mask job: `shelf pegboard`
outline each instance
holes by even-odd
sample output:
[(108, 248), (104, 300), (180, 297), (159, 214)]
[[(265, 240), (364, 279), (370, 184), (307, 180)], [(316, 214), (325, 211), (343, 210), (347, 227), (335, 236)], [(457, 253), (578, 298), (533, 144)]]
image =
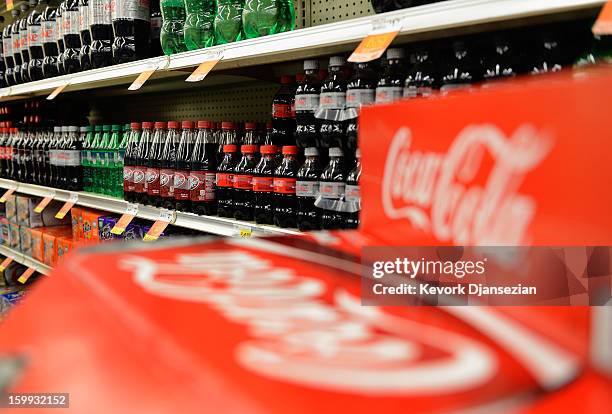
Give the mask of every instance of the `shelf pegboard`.
[(309, 26), (316, 26), (329, 23), (356, 18), (370, 15), (374, 13), (370, 0), (311, 0), (304, 3), (308, 3), (307, 10), (309, 17), (307, 24)]

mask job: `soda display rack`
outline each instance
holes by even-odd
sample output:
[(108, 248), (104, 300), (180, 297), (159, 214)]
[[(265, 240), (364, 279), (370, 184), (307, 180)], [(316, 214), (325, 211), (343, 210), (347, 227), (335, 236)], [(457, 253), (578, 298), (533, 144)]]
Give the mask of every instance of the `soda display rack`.
[(266, 64), (267, 65), (349, 51), (377, 26), (396, 23), (401, 24), (400, 39), (409, 40), (410, 35), (471, 27), (582, 10), (601, 6), (605, 0), (552, 0), (544, 1), (522, 0), (451, 0), (442, 2), (385, 13), (346, 20), (234, 43), (167, 56), (157, 57), (18, 85), (0, 89), (0, 100), (19, 99), (44, 95), (59, 87), (65, 86), (66, 92), (93, 89), (129, 84), (143, 71), (155, 69), (154, 79), (186, 77), (185, 69), (192, 68), (218, 54), (224, 56), (213, 70), (219, 70)]
[(0, 255), (12, 258), (16, 262), (28, 267), (34, 268), (38, 272), (42, 274), (46, 275), (50, 274), (52, 268), (18, 251), (3, 245), (0, 245)]
[[(297, 230), (279, 228), (274, 226), (260, 225), (250, 222), (244, 222), (231, 219), (212, 216), (200, 216), (190, 213), (176, 212), (176, 218), (172, 225), (218, 235), (244, 237), (272, 235), (298, 235), (302, 233)], [(63, 202), (68, 201), (74, 194), (78, 195), (76, 205), (105, 211), (121, 215), (127, 211), (129, 203), (123, 200), (107, 196), (84, 192), (74, 192), (18, 182), (12, 180), (0, 179), (0, 187), (6, 189), (15, 188), (18, 193), (41, 197), (51, 196), (56, 200)], [(159, 219), (165, 210), (145, 205), (138, 205), (137, 218), (154, 221)]]

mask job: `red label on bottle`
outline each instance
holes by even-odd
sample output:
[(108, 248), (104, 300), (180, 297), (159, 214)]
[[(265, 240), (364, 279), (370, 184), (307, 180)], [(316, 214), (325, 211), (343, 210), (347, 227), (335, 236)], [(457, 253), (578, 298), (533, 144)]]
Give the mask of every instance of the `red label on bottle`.
[(191, 171), (189, 178), (189, 182), (190, 192), (189, 197), (191, 201), (200, 202), (209, 202), (215, 200), (215, 184), (216, 174), (211, 172), (197, 171)]
[(4, 159), (9, 160), (13, 159), (12, 158), (13, 147), (5, 147)]
[(273, 117), (276, 118), (292, 118), (292, 106), (288, 104), (273, 104)]
[(160, 169), (160, 193), (161, 197), (168, 198), (174, 198), (174, 170), (168, 169)]
[(134, 190), (134, 179), (133, 181), (134, 169), (130, 166), (124, 166), (123, 178), (124, 180), (124, 192), (133, 192)]
[(233, 187), (237, 189), (246, 190), (252, 190), (252, 186), (253, 178), (251, 175), (235, 174), (233, 180)]
[(216, 186), (219, 187), (233, 187), (233, 177), (234, 177), (232, 173), (217, 173), (216, 176)]
[(147, 168), (146, 173), (146, 184), (147, 194), (153, 196), (160, 196), (160, 173), (159, 169), (155, 168)]
[(296, 178), (287, 178), (275, 177), (274, 180), (274, 192), (282, 194), (296, 194)]
[(133, 170), (133, 180), (134, 190), (132, 190), (139, 193), (143, 193), (146, 192), (145, 189), (145, 182), (146, 170), (145, 168), (140, 166), (136, 166)]
[(190, 171), (183, 171), (179, 170), (174, 172), (174, 198), (177, 200), (188, 200), (190, 196), (189, 179)]
[(273, 192), (274, 188), (273, 181), (273, 177), (253, 177), (252, 182), (253, 187), (253, 191), (258, 192)]
[(0, 159), (5, 159), (5, 149), (4, 147), (0, 147)]

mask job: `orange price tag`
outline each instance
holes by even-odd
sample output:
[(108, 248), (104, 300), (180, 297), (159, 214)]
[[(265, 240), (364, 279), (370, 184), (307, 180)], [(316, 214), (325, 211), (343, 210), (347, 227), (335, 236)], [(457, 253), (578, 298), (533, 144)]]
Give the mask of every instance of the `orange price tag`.
[(373, 29), (371, 33), (364, 38), (349, 58), (348, 61), (358, 63), (371, 61), (380, 58), (398, 34), (402, 27), (400, 19), (382, 19), (377, 21), (373, 22)]
[(156, 70), (156, 67), (155, 69), (151, 69), (145, 70), (139, 74), (139, 75), (133, 82), (129, 87), (128, 90), (132, 91), (140, 89), (144, 84), (153, 74)]
[(133, 204), (129, 204), (126, 211), (117, 222), (111, 231), (111, 233), (116, 235), (120, 235), (125, 231), (127, 227), (133, 219), (138, 213), (138, 205)]
[(14, 8), (14, 4), (13, 0), (7, 0), (6, 3), (6, 10), (8, 11), (13, 9)]
[(198, 82), (203, 80), (207, 76), (223, 57), (223, 50), (211, 53), (207, 55), (202, 63), (196, 69), (186, 80), (186, 82)]
[(71, 193), (69, 200), (65, 202), (65, 203), (60, 210), (56, 213), (55, 218), (59, 219), (63, 219), (66, 215), (76, 203), (78, 200), (78, 194)]
[(596, 35), (608, 35), (612, 34), (612, 1), (607, 1), (603, 7), (592, 29), (593, 33)]
[(50, 95), (48, 95), (46, 99), (48, 100), (52, 100), (56, 98), (70, 83), (69, 82), (65, 82), (65, 83), (61, 85), (54, 89)]
[(4, 261), (0, 264), (0, 271), (4, 271), (10, 264), (13, 260), (14, 259), (10, 257), (6, 257)]
[(53, 199), (55, 197), (51, 196), (45, 196), (41, 201), (35, 208), (34, 210), (35, 212), (40, 214), (48, 205)]
[(36, 270), (34, 268), (30, 267), (29, 268), (25, 270), (23, 274), (18, 278), (18, 280), (21, 284), (25, 284), (32, 275)]
[(153, 241), (158, 239), (163, 231), (168, 227), (168, 225), (176, 220), (176, 212), (164, 209), (161, 208), (159, 218), (154, 223), (142, 240), (147, 241)]
[(9, 188), (0, 198), (0, 203), (5, 203), (10, 196), (16, 191), (16, 188)]

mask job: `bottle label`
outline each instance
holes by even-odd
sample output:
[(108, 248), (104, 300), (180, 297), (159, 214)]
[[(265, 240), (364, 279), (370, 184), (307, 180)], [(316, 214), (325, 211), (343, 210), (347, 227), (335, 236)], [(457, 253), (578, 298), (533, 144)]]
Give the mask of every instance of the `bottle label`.
[(295, 111), (309, 111), (314, 112), (318, 109), (319, 105), (319, 94), (302, 94), (295, 96)]
[(360, 187), (357, 185), (346, 185), (345, 190), (345, 200), (349, 202), (360, 202), (361, 198), (360, 193)]
[(339, 199), (343, 197), (345, 193), (345, 184), (340, 182), (320, 182), (319, 190), (321, 198), (332, 199)]
[(12, 35), (13, 41), (13, 53), (15, 54), (20, 53), (21, 49), (20, 48), (20, 38), (19, 34), (13, 33), (13, 37)]
[(344, 109), (346, 102), (346, 93), (342, 92), (325, 92), (320, 94), (319, 109)]
[(133, 192), (134, 190), (134, 169), (130, 166), (124, 166), (123, 176), (124, 182), (124, 192)]
[(188, 200), (190, 196), (189, 179), (190, 171), (183, 171), (179, 170), (174, 172), (174, 198), (177, 200)]
[(55, 26), (56, 41), (63, 41), (63, 29), (62, 16), (58, 14), (56, 15)]
[(294, 178), (274, 177), (274, 192), (281, 194), (296, 194), (296, 179)]
[(403, 88), (398, 86), (388, 86), (384, 87), (377, 87), (376, 92), (375, 103), (380, 104), (391, 103), (400, 99), (403, 97)]
[(151, 17), (151, 38), (154, 39), (159, 39), (163, 20), (162, 21), (162, 17)]
[(89, 0), (90, 25), (109, 25), (112, 23), (111, 18), (111, 0)]
[(174, 170), (170, 169), (160, 169), (160, 193), (161, 197), (168, 198), (174, 198)]
[(189, 178), (189, 184), (190, 190), (189, 197), (191, 201), (198, 202), (210, 202), (215, 200), (215, 186), (216, 174), (211, 172), (197, 171), (191, 171)]
[(146, 169), (141, 166), (134, 166), (133, 169), (133, 191), (140, 193), (145, 193), (146, 173)]
[(274, 181), (273, 177), (253, 177), (252, 181), (253, 187), (253, 192), (274, 192)]
[(421, 87), (414, 86), (410, 86), (405, 88), (404, 89), (403, 97), (406, 98), (413, 98), (421, 96), (423, 97), (427, 97), (433, 94), (433, 89), (430, 87), (421, 86)]
[(12, 44), (10, 39), (6, 38), (4, 38), (3, 41), (3, 53), (6, 58), (6, 56), (10, 56), (13, 54), (12, 49)]
[(74, 34), (76, 35), (80, 34), (79, 29), (79, 14), (78, 10), (67, 10), (62, 14), (63, 26), (63, 34), (66, 35)]
[(291, 105), (285, 104), (273, 104), (273, 117), (276, 118), (292, 118), (292, 110)]
[(62, 152), (61, 150), (62, 163), (64, 166), (68, 166), (72, 167), (81, 165), (81, 151), (79, 150), (63, 150)]
[(43, 21), (42, 24), (42, 35), (43, 43), (50, 43), (55, 42), (56, 37), (55, 32), (55, 21)]
[(457, 84), (449, 84), (445, 85), (440, 88), (440, 92), (445, 93), (452, 91), (464, 89), (467, 89), (471, 87), (471, 84), (467, 83), (461, 83)]
[(252, 190), (252, 182), (253, 178), (252, 175), (239, 174), (235, 174), (233, 177), (233, 186), (235, 189), (248, 190)]
[(82, 32), (89, 30), (90, 20), (90, 14), (89, 5), (85, 5), (81, 4), (79, 6), (79, 31)]
[(234, 175), (230, 173), (217, 173), (216, 176), (216, 186), (219, 187), (233, 187), (233, 181)]
[(160, 173), (159, 169), (153, 168), (146, 168), (146, 190), (148, 195), (155, 196), (160, 196)]
[(20, 30), (20, 48), (22, 52), (25, 50), (27, 51), (28, 45), (29, 47), (28, 34), (27, 29), (25, 30)]
[(118, 19), (136, 19), (146, 21), (150, 21), (149, 4), (149, 0), (111, 0), (111, 15), (113, 20)]
[(346, 107), (353, 108), (360, 108), (361, 106), (370, 104), (374, 102), (375, 98), (375, 89), (352, 89), (347, 91), (346, 96)]
[(319, 195), (319, 182), (315, 181), (296, 181), (296, 195), (299, 197), (307, 197), (314, 198)]
[(29, 25), (28, 28), (29, 45), (32, 47), (42, 46), (42, 33), (41, 26), (39, 25)]

